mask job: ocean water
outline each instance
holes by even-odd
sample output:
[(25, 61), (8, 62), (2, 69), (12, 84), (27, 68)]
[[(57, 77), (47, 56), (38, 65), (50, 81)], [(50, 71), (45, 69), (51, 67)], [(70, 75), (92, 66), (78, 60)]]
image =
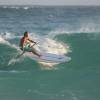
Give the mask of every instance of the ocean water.
[[(41, 6), (0, 6), (0, 100), (100, 100), (100, 7), (98, 6)], [(71, 59), (61, 64), (55, 64), (40, 62), (32, 60), (29, 56), (24, 55), (19, 59), (15, 59), (16, 56), (21, 53), (19, 47), (19, 43), (20, 39), (25, 31), (29, 31), (30, 37), (39, 43), (35, 47), (42, 52), (48, 52), (58, 54), (64, 54)]]

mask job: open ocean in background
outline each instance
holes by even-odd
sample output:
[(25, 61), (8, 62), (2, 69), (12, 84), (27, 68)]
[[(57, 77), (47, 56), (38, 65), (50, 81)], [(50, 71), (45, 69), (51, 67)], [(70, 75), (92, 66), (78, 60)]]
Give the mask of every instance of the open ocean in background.
[[(0, 6), (0, 100), (100, 100), (100, 6)], [(64, 54), (71, 58), (71, 60), (64, 63), (58, 64), (53, 64), (41, 63), (33, 60), (29, 57), (25, 55), (19, 59), (14, 59), (15, 56), (21, 53), (19, 49), (19, 43), (20, 39), (25, 31), (31, 32), (30, 33), (31, 38), (40, 43), (38, 45), (36, 48), (40, 49), (45, 52), (49, 52), (59, 54)]]

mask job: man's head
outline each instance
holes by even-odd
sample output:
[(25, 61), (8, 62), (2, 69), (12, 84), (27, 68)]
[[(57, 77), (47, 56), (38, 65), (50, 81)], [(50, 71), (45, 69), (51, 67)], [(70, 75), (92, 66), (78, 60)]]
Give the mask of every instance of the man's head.
[(25, 31), (27, 32), (24, 32), (24, 37), (28, 37), (29, 33), (30, 32)]

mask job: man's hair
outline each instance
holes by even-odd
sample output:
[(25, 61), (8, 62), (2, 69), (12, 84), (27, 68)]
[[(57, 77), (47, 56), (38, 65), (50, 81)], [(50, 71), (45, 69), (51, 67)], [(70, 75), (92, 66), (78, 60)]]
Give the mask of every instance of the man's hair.
[(28, 32), (26, 32), (28, 31), (24, 32), (24, 38), (26, 36)]

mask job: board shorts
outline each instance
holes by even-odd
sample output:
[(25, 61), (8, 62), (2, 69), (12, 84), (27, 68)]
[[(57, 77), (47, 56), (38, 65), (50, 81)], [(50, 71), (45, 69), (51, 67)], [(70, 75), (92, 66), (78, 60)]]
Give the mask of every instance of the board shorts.
[(33, 48), (29, 46), (31, 45), (27, 43), (23, 49), (25, 50), (23, 51), (28, 51), (29, 52), (33, 51)]

